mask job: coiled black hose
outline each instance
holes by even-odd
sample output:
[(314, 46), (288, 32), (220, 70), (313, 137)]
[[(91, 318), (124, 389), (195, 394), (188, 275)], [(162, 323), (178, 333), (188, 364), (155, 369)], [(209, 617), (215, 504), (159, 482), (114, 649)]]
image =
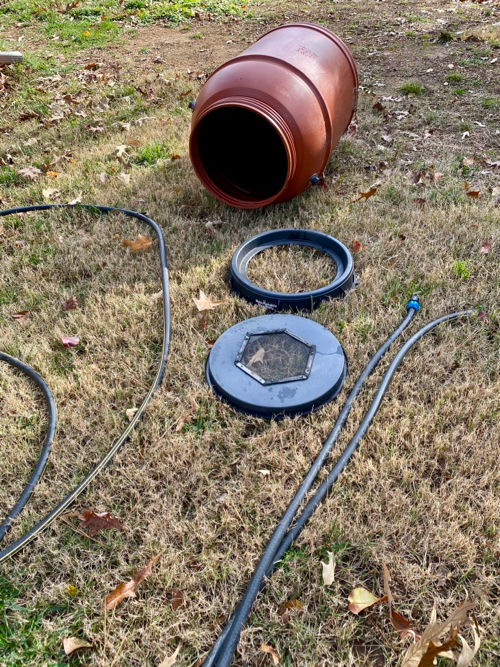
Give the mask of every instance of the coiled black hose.
[[(18, 552), (44, 530), (53, 523), (86, 488), (99, 473), (111, 460), (123, 445), (142, 416), (155, 391), (162, 381), (170, 343), (170, 312), (169, 283), (165, 245), (161, 230), (155, 221), (143, 214), (130, 210), (113, 207), (85, 204), (46, 204), (16, 208), (0, 211), (0, 218), (10, 214), (57, 209), (65, 209), (99, 211), (106, 213), (114, 212), (121, 213), (145, 223), (154, 231), (158, 239), (163, 299), (163, 339), (161, 359), (154, 380), (140, 406), (127, 427), (114, 443), (103, 458), (87, 475), (78, 486), (65, 497), (57, 506), (29, 531), (9, 546), (0, 552), (0, 564)], [(32, 476), (20, 499), (2, 524), (7, 530), (13, 518), (19, 513), (31, 494), (32, 488), (31, 484)], [(22, 370), (28, 369), (32, 378), (34, 372), (18, 360), (13, 360), (13, 365)], [(45, 464), (39, 459), (34, 474), (39, 478)], [(12, 358), (2, 353), (1, 360), (11, 363)], [(49, 423), (49, 431), (55, 427), (55, 411), (54, 420)], [(48, 455), (44, 448), (41, 458)]]
[[(337, 438), (351, 408), (353, 399), (357, 396), (364, 381), (396, 336), (395, 332), (377, 352), (359, 377), (344, 406), (339, 417), (320, 454), (288, 508), (268, 544), (252, 577), (246, 592), (235, 612), (204, 663), (204, 667), (229, 667), (243, 627), (250, 613), (253, 603), (265, 580), (273, 571), (276, 565), (301, 531), (318, 505), (324, 498), (349, 461), (374, 418), (395, 372), (406, 354), (422, 337), (441, 323), (466, 315), (470, 315), (474, 311), (464, 311), (443, 316), (427, 324), (417, 332), (403, 345), (394, 358), (384, 376), (369, 408), (356, 433), (339, 458), (332, 470), (305, 507), (292, 529), (287, 530), (294, 516), (289, 520), (289, 516), (295, 507), (294, 515), (301, 501), (305, 498), (305, 494), (299, 495), (326, 446), (331, 447)], [(396, 331), (400, 334), (407, 317)]]

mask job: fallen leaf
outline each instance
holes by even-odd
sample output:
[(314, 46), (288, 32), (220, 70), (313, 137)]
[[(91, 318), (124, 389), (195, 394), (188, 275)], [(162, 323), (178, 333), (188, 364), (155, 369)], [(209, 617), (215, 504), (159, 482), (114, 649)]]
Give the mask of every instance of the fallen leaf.
[(490, 252), (491, 248), (491, 244), (487, 242), (480, 248), (479, 252), (484, 254), (488, 254)]
[(128, 186), (130, 183), (130, 174), (128, 174), (123, 172), (118, 175), (118, 178), (123, 184)]
[(422, 209), (425, 205), (426, 203), (426, 199), (422, 198), (415, 198), (413, 201), (418, 207)]
[(377, 111), (383, 114), (383, 115), (387, 115), (387, 108), (379, 102), (376, 102), (373, 106), (372, 108)]
[(285, 602), (280, 605), (277, 612), (281, 619), (285, 623), (289, 623), (291, 616), (290, 611), (294, 609), (299, 610), (303, 609), (302, 603), (298, 600), (290, 600)]
[(120, 530), (125, 530), (118, 519), (112, 517), (109, 512), (97, 513), (93, 511), (85, 510), (79, 515), (80, 524), (80, 528), (84, 529), (92, 537), (94, 536), (103, 530), (110, 530), (113, 528)]
[(34, 181), (42, 174), (42, 171), (35, 167), (31, 166), (26, 168), (20, 169), (17, 174), (27, 179)]
[(92, 644), (84, 640), (79, 639), (75, 637), (71, 637), (67, 638), (63, 638), (63, 648), (66, 655), (71, 655), (75, 651), (80, 649), (91, 648)]
[(377, 598), (373, 593), (362, 587), (356, 587), (348, 596), (349, 605), (348, 607), (351, 612), (357, 615), (363, 610), (387, 599), (385, 595), (381, 598)]
[(480, 320), (481, 321), (485, 323), (489, 322), (489, 320), (486, 312), (485, 311), (481, 311), (478, 313), (478, 317)]
[(179, 652), (181, 647), (180, 643), (179, 645), (175, 651), (171, 656), (167, 656), (161, 663), (158, 667), (172, 667), (175, 663)]
[(259, 348), (259, 349), (247, 362), (249, 366), (251, 366), (257, 363), (263, 363), (265, 352), (264, 348)]
[(466, 192), (466, 195), (472, 198), (478, 198), (480, 194), (480, 192), (478, 191), (470, 191), (470, 190)]
[(74, 597), (77, 595), (78, 591), (77, 587), (74, 586), (70, 584), (69, 583), (66, 587), (66, 592), (70, 595)]
[(198, 299), (193, 297), (193, 300), (197, 308), (200, 312), (207, 310), (212, 310), (224, 303), (224, 301), (214, 301), (210, 300), (204, 292), (200, 290), (199, 297)]
[(81, 195), (68, 202), (68, 205), (76, 206), (77, 204), (81, 203), (82, 199), (82, 197)]
[(128, 145), (120, 145), (116, 147), (116, 157), (120, 159), (122, 157), (125, 155), (126, 155), (126, 151), (128, 147)]
[(56, 197), (60, 195), (60, 191), (56, 188), (47, 188), (42, 190), (42, 194), (44, 198), (49, 199)]
[(130, 240), (124, 239), (122, 245), (125, 247), (130, 247), (131, 251), (135, 252), (146, 249), (152, 245), (153, 241), (152, 239), (146, 236), (139, 235), (134, 241)]
[(351, 203), (355, 203), (363, 199), (367, 200), (369, 198), (375, 194), (378, 188), (372, 187), (366, 192), (360, 192), (360, 196)]
[(182, 158), (181, 157), (179, 154), (175, 154), (175, 153), (171, 155), (171, 160), (174, 161)]
[(184, 604), (184, 596), (182, 592), (178, 589), (174, 588), (172, 591), (173, 598), (172, 601), (172, 610), (175, 611), (181, 606)]
[(77, 309), (78, 305), (78, 301), (76, 296), (72, 296), (63, 304), (63, 308), (65, 311)]
[(11, 318), (18, 322), (24, 322), (27, 318), (31, 311), (27, 310), (23, 310), (13, 314), (11, 314)]
[(187, 413), (180, 418), (176, 426), (175, 431), (176, 432), (177, 432), (181, 431), (183, 427), (194, 411), (194, 408), (191, 408)]
[(351, 243), (351, 248), (353, 253), (356, 253), (364, 250), (365, 249), (363, 245), (358, 241), (356, 240), (352, 240)]
[(157, 556), (151, 558), (145, 568), (138, 572), (135, 572), (133, 578), (129, 582), (121, 584), (105, 597), (105, 607), (108, 611), (114, 609), (121, 601), (127, 597), (135, 597), (136, 595), (135, 591), (137, 587), (145, 578), (151, 574), (153, 566), (158, 558)]
[(78, 345), (80, 341), (78, 336), (74, 336), (70, 337), (61, 337), (61, 342), (64, 348), (74, 347)]
[(421, 636), (412, 629), (409, 621), (399, 613), (392, 609), (390, 609), (389, 617), (394, 629), (399, 633), (401, 641), (405, 641), (407, 638), (411, 637), (413, 641), (417, 641)]
[(139, 408), (134, 407), (126, 410), (126, 415), (130, 423), (130, 420), (131, 422), (133, 418), (136, 413), (137, 413), (138, 409)]
[[(432, 666), (434, 657), (442, 651), (448, 650), (445, 644), (438, 647), (438, 653), (434, 653), (431, 662), (421, 662), (431, 644), (435, 647), (439, 644), (442, 636), (453, 628), (458, 628), (460, 624), (467, 622), (467, 614), (475, 605), (464, 601), (444, 622), (437, 622), (437, 612), (434, 605), (431, 615), (430, 621), (419, 640), (410, 645), (403, 659), (401, 667), (424, 667), (427, 665)], [(432, 655), (432, 647), (430, 652)]]
[(46, 175), (52, 178), (57, 178), (59, 174), (60, 173), (50, 170), (49, 169), (46, 173)]
[(322, 563), (322, 570), (323, 584), (327, 586), (331, 585), (333, 583), (334, 579), (335, 565), (334, 556), (333, 552), (327, 552), (329, 557), (328, 563)]
[(435, 658), (439, 655), (446, 655), (446, 657), (451, 657), (447, 653), (449, 649), (454, 648), (457, 644), (457, 630), (452, 628), (450, 631), (450, 638), (443, 644), (434, 645), (433, 641), (430, 641), (427, 649), (420, 661), (418, 667), (433, 667), (435, 664)]
[(289, 600), (281, 603), (278, 609), (278, 615), (283, 616), (287, 610), (293, 609), (302, 610), (304, 605), (298, 600)]
[(474, 636), (474, 648), (472, 649), (468, 644), (464, 638), (459, 635), (459, 637), (462, 643), (462, 650), (458, 658), (457, 665), (456, 667), (469, 667), (475, 655), (480, 648), (481, 640), (479, 635), (475, 627), (473, 625), (472, 629)]
[(271, 655), (273, 660), (274, 665), (279, 665), (280, 661), (278, 653), (269, 645), (262, 643), (261, 646), (261, 651), (262, 651)]

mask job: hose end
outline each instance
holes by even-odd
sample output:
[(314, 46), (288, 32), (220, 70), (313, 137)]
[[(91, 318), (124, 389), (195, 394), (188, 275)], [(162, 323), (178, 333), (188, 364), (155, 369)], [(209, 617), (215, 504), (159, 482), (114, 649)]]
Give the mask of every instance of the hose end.
[(420, 301), (419, 297), (414, 295), (415, 296), (412, 296), (408, 302), (406, 307), (407, 311), (411, 309), (413, 309), (416, 311), (418, 311), (420, 307)]

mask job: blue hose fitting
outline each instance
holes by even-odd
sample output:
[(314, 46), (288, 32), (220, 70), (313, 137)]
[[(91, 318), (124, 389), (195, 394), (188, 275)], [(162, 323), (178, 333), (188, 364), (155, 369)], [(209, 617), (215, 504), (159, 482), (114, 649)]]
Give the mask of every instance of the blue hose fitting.
[(412, 308), (416, 311), (418, 311), (420, 307), (420, 300), (418, 296), (412, 296), (408, 302), (406, 308), (408, 310)]

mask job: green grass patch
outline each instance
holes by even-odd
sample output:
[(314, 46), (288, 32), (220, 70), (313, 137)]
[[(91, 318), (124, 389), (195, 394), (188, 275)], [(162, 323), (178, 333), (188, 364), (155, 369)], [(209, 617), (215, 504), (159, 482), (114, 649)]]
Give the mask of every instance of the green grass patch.
[[(71, 3), (62, 3), (58, 8), (49, 0), (15, 0), (0, 8), (0, 15), (5, 23), (45, 24), (49, 29), (49, 34), (56, 34), (64, 39), (66, 34), (94, 46), (113, 38), (121, 29), (117, 22), (121, 21), (146, 24), (162, 19), (176, 25), (194, 18), (224, 18), (230, 16), (241, 16), (248, 15), (244, 4), (230, 0), (179, 0), (175, 2), (168, 0), (129, 0), (125, 3), (118, 0), (88, 0), (81, 6), (65, 9)], [(87, 37), (83, 34), (87, 32), (91, 32)]]
[(471, 274), (470, 264), (469, 260), (455, 260), (452, 265), (452, 272), (458, 277), (463, 280), (467, 280)]
[(463, 81), (463, 76), (459, 74), (455, 73), (451, 73), (447, 75), (446, 80), (448, 82), (459, 83)]
[[(0, 578), (0, 653), (2, 657), (2, 664), (12, 667), (24, 667), (29, 664), (34, 665), (49, 665), (53, 667), (62, 667), (68, 664), (62, 649), (62, 640), (64, 636), (69, 636), (78, 632), (75, 621), (79, 614), (78, 610), (73, 613), (71, 609), (71, 601), (65, 601), (60, 604), (53, 604), (42, 606), (26, 607), (19, 603), (21, 592), (5, 578)], [(56, 627), (53, 631), (47, 629), (47, 622)], [(80, 659), (75, 656), (75, 665), (81, 664)]]
[(421, 95), (425, 89), (423, 85), (418, 82), (407, 82), (401, 86), (400, 90), (403, 94), (408, 95), (412, 94), (415, 95)]
[(496, 109), (500, 108), (500, 98), (484, 98), (482, 102), (482, 106), (485, 108), (490, 109)]

